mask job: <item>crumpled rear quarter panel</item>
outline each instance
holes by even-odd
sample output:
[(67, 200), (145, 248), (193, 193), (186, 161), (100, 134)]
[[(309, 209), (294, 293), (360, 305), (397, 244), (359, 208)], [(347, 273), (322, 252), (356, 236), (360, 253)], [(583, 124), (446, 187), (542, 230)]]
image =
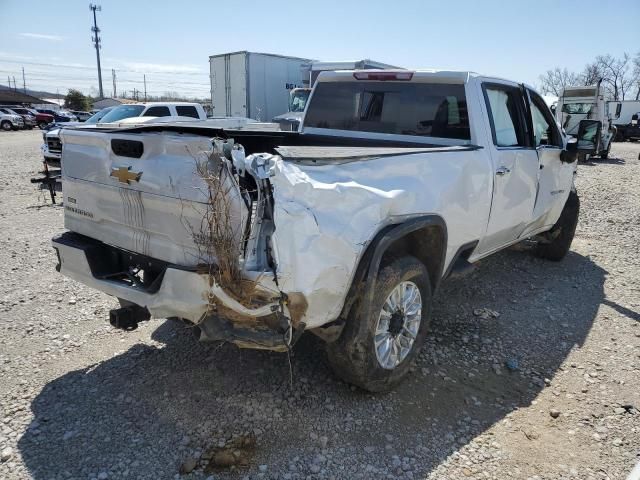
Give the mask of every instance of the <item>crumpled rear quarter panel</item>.
[(271, 178), (274, 193), (275, 225), (274, 243), (277, 257), (280, 286), (284, 292), (300, 292), (306, 296), (309, 306), (304, 320), (309, 329), (336, 319), (340, 313), (360, 256), (379, 230), (392, 223), (399, 223), (408, 218), (433, 214), (441, 216), (446, 222), (448, 230), (447, 263), (460, 246), (481, 237), (485, 230), (491, 201), (491, 188), (488, 159), (479, 151), (443, 153), (424, 153), (355, 161), (333, 165), (309, 165), (277, 160), (277, 174)]

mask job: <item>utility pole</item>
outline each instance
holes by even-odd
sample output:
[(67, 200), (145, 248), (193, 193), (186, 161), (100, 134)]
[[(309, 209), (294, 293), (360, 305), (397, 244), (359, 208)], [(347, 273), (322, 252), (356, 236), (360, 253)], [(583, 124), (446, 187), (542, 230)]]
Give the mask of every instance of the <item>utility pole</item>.
[(96, 11), (101, 11), (101, 6), (92, 4), (90, 4), (90, 9), (93, 13), (94, 26), (92, 28), (93, 35), (92, 40), (94, 44), (96, 50), (97, 64), (98, 73), (99, 89), (99, 95), (101, 99), (104, 98), (103, 92), (103, 88), (101, 72), (100, 57), (99, 51), (101, 47), (101, 39), (99, 35), (100, 30), (97, 25)]
[(10, 90), (11, 87), (11, 79), (9, 75), (8, 76), (8, 84)]
[(112, 69), (112, 73), (113, 89), (113, 98), (117, 98), (116, 81), (116, 76), (115, 69)]
[(13, 79), (14, 91), (17, 91), (15, 76), (13, 76)]
[(22, 67), (23, 85), (24, 94), (26, 95), (26, 83), (24, 67)]
[(143, 75), (144, 83), (144, 101), (147, 102), (147, 97), (146, 80), (146, 75), (147, 74)]

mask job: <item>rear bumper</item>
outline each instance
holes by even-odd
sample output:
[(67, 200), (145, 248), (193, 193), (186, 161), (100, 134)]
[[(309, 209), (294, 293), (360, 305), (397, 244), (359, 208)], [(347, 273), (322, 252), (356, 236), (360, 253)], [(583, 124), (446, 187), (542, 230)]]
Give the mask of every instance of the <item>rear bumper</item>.
[[(147, 309), (153, 318), (179, 317), (198, 325), (201, 340), (224, 340), (233, 342), (242, 347), (258, 348), (282, 351), (287, 350), (286, 336), (288, 324), (286, 319), (277, 315), (279, 303), (272, 303), (253, 308), (245, 307), (230, 297), (216, 285), (210, 285), (208, 275), (113, 247), (101, 242), (73, 232), (67, 232), (51, 240), (58, 257), (57, 270), (70, 278), (103, 292)], [(132, 266), (141, 266), (144, 270), (144, 281), (137, 281), (127, 274)], [(215, 299), (216, 306), (231, 313), (226, 319), (212, 313), (209, 304), (210, 299)], [(68, 204), (64, 208), (74, 208)]]
[[(117, 250), (111, 250), (105, 244), (77, 234), (67, 232), (52, 240), (52, 244), (58, 255), (59, 263), (56, 270), (71, 278), (105, 293), (147, 308), (154, 318), (178, 317), (187, 319), (195, 323), (199, 321), (208, 310), (207, 294), (208, 288), (207, 277), (192, 271), (173, 267), (169, 265), (155, 265), (156, 271), (162, 270), (156, 277), (156, 282), (145, 285), (135, 285), (124, 280), (116, 271), (123, 260)], [(68, 205), (64, 208), (74, 208)]]

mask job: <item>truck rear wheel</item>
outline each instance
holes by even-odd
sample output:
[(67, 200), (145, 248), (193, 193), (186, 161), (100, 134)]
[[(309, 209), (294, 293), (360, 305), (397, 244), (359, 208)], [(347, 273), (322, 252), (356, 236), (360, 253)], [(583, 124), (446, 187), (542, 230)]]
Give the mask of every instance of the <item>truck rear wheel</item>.
[(572, 190), (558, 220), (551, 230), (542, 235), (542, 240), (536, 245), (535, 254), (539, 257), (554, 261), (559, 261), (563, 259), (569, 251), (572, 241), (574, 237), (578, 221), (580, 205), (579, 197), (576, 192)]
[[(393, 260), (383, 267), (378, 274), (372, 303), (369, 310), (360, 302), (356, 304), (354, 315), (348, 321), (340, 338), (327, 346), (329, 361), (335, 373), (346, 381), (372, 392), (376, 392), (388, 390), (404, 378), (423, 344), (427, 333), (431, 310), (431, 288), (427, 270), (423, 264), (414, 257), (405, 256)], [(367, 318), (367, 311), (371, 312)]]

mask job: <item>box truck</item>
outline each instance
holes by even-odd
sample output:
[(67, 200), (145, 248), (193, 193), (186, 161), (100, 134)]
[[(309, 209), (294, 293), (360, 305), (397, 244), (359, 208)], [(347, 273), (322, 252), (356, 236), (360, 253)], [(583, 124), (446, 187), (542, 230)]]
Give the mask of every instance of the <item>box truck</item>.
[(555, 110), (556, 118), (568, 135), (577, 136), (581, 120), (595, 120), (600, 122), (600, 128), (597, 135), (596, 155), (603, 159), (607, 159), (611, 148), (611, 143), (616, 136), (617, 127), (613, 124), (620, 117), (621, 106), (619, 102), (607, 102), (600, 81), (597, 85), (565, 87), (559, 99)]
[(248, 117), (260, 121), (269, 121), (274, 117), (288, 111), (290, 90), (308, 85), (308, 65), (312, 63), (310, 59), (244, 51), (210, 56), (211, 99), (214, 116)]

